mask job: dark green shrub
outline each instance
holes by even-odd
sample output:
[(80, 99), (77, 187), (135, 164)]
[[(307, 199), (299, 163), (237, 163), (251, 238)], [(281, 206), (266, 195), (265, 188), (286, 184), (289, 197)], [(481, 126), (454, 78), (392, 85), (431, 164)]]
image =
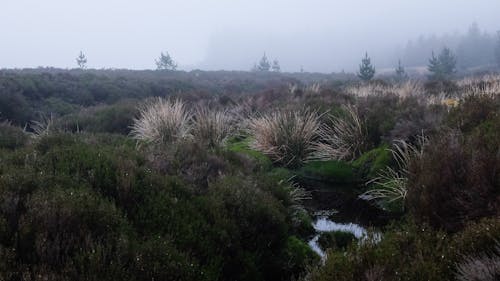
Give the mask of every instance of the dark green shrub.
[(308, 244), (294, 236), (290, 236), (287, 240), (286, 249), (285, 249), (288, 262), (286, 265), (288, 271), (292, 272), (292, 275), (296, 277), (302, 276), (307, 268), (308, 267), (318, 263), (319, 261), (319, 256), (310, 248)]
[(348, 247), (346, 252), (338, 251), (329, 251), (325, 264), (312, 271), (310, 275), (312, 281), (325, 280), (418, 280), (450, 280), (453, 275), (452, 267), (454, 259), (450, 257), (450, 251), (446, 234), (434, 231), (430, 228), (420, 227), (411, 224), (400, 228), (396, 228), (384, 233), (379, 243), (369, 240), (359, 243), (352, 244)]
[(7, 122), (0, 122), (0, 148), (13, 149), (20, 147), (26, 144), (29, 138), (27, 134), (20, 128), (12, 125)]
[(86, 108), (77, 113), (64, 116), (58, 120), (56, 125), (72, 132), (81, 131), (100, 133), (109, 133), (128, 134), (133, 123), (133, 119), (138, 112), (136, 102), (130, 101), (123, 101), (113, 105)]
[[(75, 280), (87, 280), (86, 277), (107, 279), (116, 278), (125, 273), (122, 268), (127, 254), (128, 232), (128, 225), (122, 213), (110, 202), (102, 199), (96, 194), (86, 188), (65, 188), (41, 189), (33, 193), (26, 203), (26, 211), (19, 221), (19, 254), (22, 261), (32, 264), (51, 271), (62, 273), (68, 278)], [(78, 274), (83, 270), (84, 274)]]
[(212, 280), (213, 276), (210, 276), (203, 271), (196, 262), (190, 259), (186, 254), (179, 251), (174, 245), (170, 238), (158, 235), (145, 241), (142, 241), (134, 257), (135, 264), (134, 273), (138, 280), (142, 280), (146, 281), (153, 280), (191, 280), (195, 281), (202, 280)]

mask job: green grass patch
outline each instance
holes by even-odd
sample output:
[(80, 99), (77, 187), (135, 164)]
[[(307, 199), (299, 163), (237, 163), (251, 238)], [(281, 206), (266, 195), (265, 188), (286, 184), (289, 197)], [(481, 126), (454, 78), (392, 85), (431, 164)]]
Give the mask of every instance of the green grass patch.
[(298, 170), (297, 175), (303, 178), (329, 182), (342, 183), (348, 183), (357, 182), (356, 177), (352, 166), (348, 163), (343, 161), (338, 161), (333, 160), (329, 161), (314, 161), (306, 163), (302, 168)]
[(258, 151), (254, 150), (250, 148), (250, 144), (252, 140), (249, 138), (233, 138), (228, 141), (228, 149), (234, 152), (243, 154), (248, 156), (256, 160), (260, 164), (262, 168), (266, 169), (270, 169), (272, 167), (272, 163), (271, 159), (262, 153)]

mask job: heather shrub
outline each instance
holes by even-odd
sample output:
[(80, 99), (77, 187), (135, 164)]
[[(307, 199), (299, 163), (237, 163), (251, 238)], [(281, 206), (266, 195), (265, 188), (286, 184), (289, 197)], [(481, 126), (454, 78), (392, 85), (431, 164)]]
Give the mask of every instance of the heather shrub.
[[(123, 259), (127, 249), (127, 223), (122, 213), (111, 203), (101, 198), (90, 190), (83, 188), (66, 188), (41, 189), (33, 193), (26, 202), (26, 211), (19, 220), (19, 246), (21, 250), (19, 254), (21, 260), (49, 271), (62, 273), (73, 280), (85, 280), (84, 275), (79, 275), (78, 270), (85, 269), (93, 274), (94, 278), (100, 277), (110, 280), (109, 276), (119, 277), (115, 274), (122, 272)], [(33, 267), (33, 274), (37, 274), (37, 268)]]
[(467, 222), (490, 216), (498, 216), (500, 208), (499, 202), (500, 160), (498, 137), (495, 144), (487, 144), (492, 141), (479, 136), (473, 138), (467, 137), (458, 132), (445, 132), (438, 137), (432, 139), (421, 157), (412, 162), (409, 166), (407, 205), (412, 216), (420, 223), (425, 222), (436, 228), (442, 228), (448, 231), (456, 231), (462, 228)]
[(477, 95), (474, 95), (463, 98), (458, 105), (458, 106), (452, 109), (447, 119), (447, 124), (455, 128), (457, 128), (466, 133), (472, 130), (482, 123), (488, 120), (498, 120), (500, 113), (500, 96)]
[(55, 121), (57, 126), (63, 128), (67, 131), (76, 132), (82, 131), (100, 133), (108, 133), (129, 134), (135, 117), (138, 111), (133, 101), (122, 101), (112, 105), (100, 106), (82, 109), (80, 112), (63, 116)]
[(21, 147), (27, 143), (28, 139), (28, 135), (19, 127), (14, 126), (7, 122), (0, 122), (0, 148), (13, 149)]
[(312, 154), (314, 150), (314, 142), (320, 128), (319, 118), (316, 112), (307, 110), (297, 111), (286, 111), (282, 110), (258, 117), (255, 117), (250, 120), (249, 131), (253, 138), (252, 148), (259, 151), (268, 156), (275, 162), (287, 167), (295, 167), (299, 166), (307, 160)]
[(328, 251), (325, 263), (310, 272), (308, 280), (316, 281), (321, 280), (427, 280), (449, 280), (453, 275), (452, 269), (453, 261), (448, 244), (449, 240), (446, 234), (434, 231), (424, 226), (420, 227), (412, 224), (399, 227), (394, 227), (383, 234), (379, 242), (372, 238), (360, 243), (354, 243), (349, 246), (346, 251)]

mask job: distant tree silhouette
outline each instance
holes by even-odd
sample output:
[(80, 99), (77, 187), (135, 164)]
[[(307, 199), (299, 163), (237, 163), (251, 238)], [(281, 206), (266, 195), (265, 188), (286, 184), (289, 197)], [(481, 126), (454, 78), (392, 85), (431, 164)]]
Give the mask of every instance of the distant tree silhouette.
[(432, 78), (437, 79), (444, 79), (449, 78), (452, 74), (456, 72), (456, 65), (457, 61), (455, 56), (449, 48), (445, 47), (436, 58), (434, 52), (432, 52), (432, 56), (429, 60), (428, 70), (432, 73)]
[(171, 57), (167, 51), (166, 55), (162, 52), (159, 59), (157, 61), (156, 59), (157, 70), (168, 70), (173, 71), (177, 69), (177, 64)]
[(362, 62), (359, 67), (359, 71), (357, 75), (358, 77), (364, 81), (368, 81), (372, 79), (374, 77), (375, 73), (375, 68), (372, 66), (370, 58), (369, 59), (368, 55), (366, 51), (365, 56), (362, 60)]
[(80, 69), (84, 69), (86, 68), (87, 60), (86, 56), (85, 55), (81, 50), (80, 53), (78, 57), (76, 59), (77, 64)]
[(402, 64), (401, 65), (401, 60), (398, 60), (398, 65), (395, 70), (396, 75), (396, 79), (399, 81), (403, 81), (407, 79), (408, 77), (404, 68)]
[(273, 62), (272, 69), (273, 72), (280, 72), (281, 70), (279, 62), (276, 58)]
[(497, 31), (497, 40), (495, 48), (495, 52), (496, 62), (499, 67), (500, 67), (500, 31)]
[(257, 66), (258, 71), (269, 71), (271, 67), (271, 66), (267, 57), (265, 53), (264, 54), (259, 63)]

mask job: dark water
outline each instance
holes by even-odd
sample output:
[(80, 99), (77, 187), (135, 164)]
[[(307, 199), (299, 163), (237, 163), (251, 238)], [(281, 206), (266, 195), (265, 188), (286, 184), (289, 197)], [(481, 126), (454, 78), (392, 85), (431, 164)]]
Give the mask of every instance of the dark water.
[(385, 225), (391, 218), (388, 214), (373, 206), (367, 202), (358, 198), (358, 194), (362, 193), (361, 186), (354, 184), (349, 185), (308, 181), (300, 184), (311, 193), (312, 198), (305, 203), (305, 207), (313, 218), (313, 226), (317, 233), (309, 242), (310, 247), (321, 256), (324, 257), (324, 251), (319, 246), (317, 242), (322, 232), (341, 231), (352, 233), (356, 238), (361, 239), (367, 235), (369, 229), (374, 232), (378, 233), (377, 229)]

